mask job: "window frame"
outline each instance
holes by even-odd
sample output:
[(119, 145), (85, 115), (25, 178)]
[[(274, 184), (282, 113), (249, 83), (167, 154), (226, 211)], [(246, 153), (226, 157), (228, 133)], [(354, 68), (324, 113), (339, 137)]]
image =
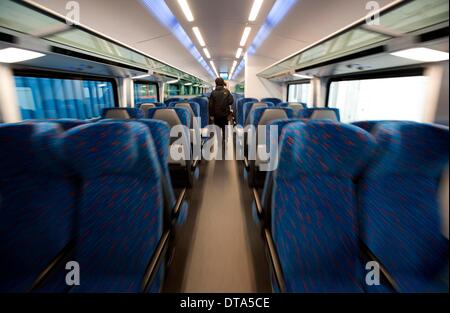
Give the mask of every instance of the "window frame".
[(330, 77), (328, 80), (326, 88), (326, 100), (325, 107), (329, 108), (330, 102), (331, 83), (336, 82), (344, 81), (367, 80), (380, 79), (393, 78), (397, 78), (419, 76), (424, 76), (425, 70), (425, 66), (415, 66), (413, 67), (390, 68), (385, 70), (368, 71), (361, 73), (356, 73), (339, 75)]
[(286, 102), (289, 102), (289, 96), (290, 86), (295, 85), (310, 84), (313, 82), (309, 79), (303, 79), (305, 80), (292, 81), (288, 82), (287, 85), (286, 92), (287, 90), (286, 98)]
[(159, 86), (157, 82), (149, 81), (140, 80), (136, 80), (134, 81), (133, 82), (133, 90), (135, 84), (146, 84), (156, 86), (156, 91), (157, 101), (155, 102), (160, 102), (160, 93)]
[(78, 80), (89, 80), (96, 81), (107, 82), (111, 83), (113, 87), (113, 91), (114, 107), (118, 108), (119, 106), (118, 86), (117, 82), (114, 78), (101, 76), (90, 75), (69, 73), (63, 72), (51, 71), (41, 70), (37, 70), (25, 69), (27, 70), (19, 69), (13, 69), (13, 76), (29, 77), (40, 78), (59, 79)]

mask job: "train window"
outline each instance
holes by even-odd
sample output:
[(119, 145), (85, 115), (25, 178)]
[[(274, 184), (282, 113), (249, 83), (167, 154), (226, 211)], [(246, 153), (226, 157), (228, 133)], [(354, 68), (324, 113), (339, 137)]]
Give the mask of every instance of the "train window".
[(65, 79), (46, 77), (37, 77), (16, 75), (15, 78), (17, 97), (23, 119), (45, 119), (66, 118), (87, 119), (100, 116), (103, 108), (115, 107), (115, 84), (111, 81), (101, 81), (86, 79)]
[(426, 76), (411, 76), (407, 77), (381, 78), (371, 79), (353, 80), (331, 81), (328, 103), (328, 107), (339, 108), (341, 112), (341, 118), (343, 122), (350, 122), (362, 120), (402, 120), (423, 121), (427, 80)]
[(134, 94), (135, 102), (136, 104), (143, 103), (151, 103), (158, 102), (158, 86), (156, 83), (144, 82), (134, 82)]
[(310, 84), (309, 82), (307, 83), (288, 84), (288, 102), (299, 102), (310, 105), (309, 100)]

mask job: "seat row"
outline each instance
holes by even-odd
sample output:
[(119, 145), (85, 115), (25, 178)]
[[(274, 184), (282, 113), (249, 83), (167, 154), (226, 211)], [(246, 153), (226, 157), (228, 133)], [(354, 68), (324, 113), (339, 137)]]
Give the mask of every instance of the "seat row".
[[(261, 197), (256, 199), (255, 205), (264, 225), (264, 235), (267, 243), (274, 276), (274, 290), (293, 292), (448, 292), (448, 240), (441, 232), (441, 218), (438, 200), (439, 181), (448, 163), (448, 128), (435, 125), (401, 121), (367, 122), (351, 125), (330, 121), (279, 120), (274, 122), (281, 130), (279, 138), (274, 139), (280, 141), (279, 161), (277, 169), (267, 175)], [(385, 274), (379, 281), (368, 270), (376, 270), (378, 265)]]
[[(181, 194), (177, 200), (170, 181), (167, 164), (170, 128), (166, 123), (154, 120), (128, 121), (104, 121), (93, 123), (70, 120), (58, 120), (58, 122), (28, 122), (17, 124), (5, 124), (0, 126), (0, 148), (2, 155), (0, 181), (1, 203), (0, 272), (0, 292), (158, 292), (163, 284), (165, 266), (172, 236), (172, 225), (186, 214), (187, 206)], [(64, 265), (77, 263), (81, 282), (68, 283), (66, 279), (67, 269)]]

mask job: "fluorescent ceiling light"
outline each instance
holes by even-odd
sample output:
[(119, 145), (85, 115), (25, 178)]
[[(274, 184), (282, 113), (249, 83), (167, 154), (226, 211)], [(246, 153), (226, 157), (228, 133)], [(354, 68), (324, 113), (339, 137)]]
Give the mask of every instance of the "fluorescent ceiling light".
[(241, 57), (243, 50), (242, 48), (238, 48), (236, 52), (236, 56), (234, 56), (238, 59)]
[(219, 77), (219, 75), (215, 66), (214, 62), (211, 60), (210, 63), (213, 69), (216, 76)]
[(193, 27), (192, 29), (195, 35), (196, 36), (199, 43), (203, 48), (206, 44), (202, 36), (198, 27)]
[(45, 56), (45, 54), (27, 50), (15, 48), (8, 48), (0, 50), (0, 63), (15, 63), (34, 59), (39, 58)]
[(191, 10), (187, 2), (187, 0), (178, 0), (178, 2), (188, 22), (193, 22), (194, 20), (194, 18)]
[(132, 78), (133, 80), (138, 79), (145, 78), (151, 76), (150, 74), (143, 74), (145, 75), (141, 75), (133, 77)]
[(245, 46), (245, 45), (247, 41), (251, 31), (251, 27), (245, 27), (240, 43), (240, 46)]
[(211, 56), (208, 49), (207, 48), (203, 48), (204, 53), (207, 58), (210, 59), (211, 59)]
[(305, 75), (294, 73), (293, 76), (306, 79), (311, 79), (314, 77), (307, 75)]
[(191, 83), (186, 83), (183, 85), (188, 86), (194, 85)]
[(449, 53), (431, 49), (427, 48), (419, 47), (421, 48), (414, 48), (403, 50), (396, 52), (390, 54), (399, 57), (418, 61), (427, 62), (435, 62), (449, 60)]
[(168, 84), (174, 84), (180, 81), (178, 80), (180, 79), (178, 79), (169, 81), (165, 82)]
[(249, 21), (255, 21), (257, 18), (257, 16), (262, 6), (263, 2), (263, 0), (255, 0), (252, 7), (249, 17)]

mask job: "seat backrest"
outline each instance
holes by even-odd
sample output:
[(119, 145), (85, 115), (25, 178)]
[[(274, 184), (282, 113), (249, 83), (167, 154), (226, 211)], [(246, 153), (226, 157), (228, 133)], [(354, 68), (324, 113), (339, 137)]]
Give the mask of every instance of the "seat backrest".
[(265, 103), (269, 102), (273, 104), (275, 106), (277, 106), (280, 102), (281, 104), (282, 100), (278, 98), (264, 98), (260, 100), (262, 101), (260, 102), (267, 102)]
[(201, 126), (201, 128), (205, 128), (209, 123), (209, 117), (208, 98), (206, 97), (195, 97), (197, 98), (193, 98), (192, 101), (198, 103), (200, 108)]
[(287, 108), (288, 107), (294, 110), (295, 114), (298, 115), (300, 110), (303, 110), (304, 108), (304, 106), (300, 103), (291, 102), (287, 104)]
[(37, 278), (42, 273), (70, 242), (73, 237), (73, 231), (77, 192), (78, 184), (71, 171), (63, 165), (57, 155), (55, 144), (62, 133), (62, 129), (59, 125), (52, 123), (31, 123), (27, 124), (4, 124), (0, 126), (0, 149), (2, 157), (0, 164), (0, 227), (1, 231), (0, 242), (0, 292), (28, 292)]
[(372, 131), (379, 145), (379, 151), (359, 182), (359, 204), (361, 212), (362, 238), (364, 243), (381, 262), (395, 281), (400, 292), (418, 292), (437, 291), (432, 283), (433, 279), (444, 266), (448, 266), (448, 240), (440, 233), (442, 219), (439, 206), (439, 182), (448, 162), (449, 135), (448, 128), (434, 125), (411, 122), (395, 122), (380, 122)]
[(316, 120), (325, 120), (340, 121), (340, 116), (339, 109), (333, 108), (305, 108), (303, 109), (298, 111), (298, 117)]
[(147, 111), (147, 118), (153, 119), (157, 119), (162, 120), (168, 123), (170, 127), (178, 125), (182, 125), (186, 126), (190, 129), (191, 121), (191, 114), (187, 108), (174, 107), (172, 108), (152, 108)]
[(97, 123), (72, 129), (64, 134), (60, 149), (66, 162), (72, 165), (83, 180), (78, 216), (77, 238), (73, 257), (79, 264), (84, 274), (82, 283), (71, 290), (75, 292), (141, 292), (144, 274), (154, 253), (162, 234), (163, 220), (163, 196), (161, 182), (161, 170), (152, 137), (147, 126), (137, 122), (112, 122), (110, 123)]
[(247, 101), (243, 103), (242, 115), (242, 120), (244, 124), (244, 126), (248, 119), (248, 117), (255, 103), (262, 103), (259, 105), (266, 107), (268, 107), (267, 103), (257, 102), (251, 101)]
[(270, 106), (266, 103), (260, 102), (255, 103), (251, 104), (251, 108), (249, 112), (246, 114), (245, 121), (246, 126), (250, 121), (250, 114), (252, 110), (256, 110), (258, 108), (267, 108)]
[(285, 126), (282, 135), (279, 165), (274, 174), (274, 183), (272, 193), (272, 234), (286, 282), (286, 291), (291, 292), (356, 292), (362, 290), (362, 278), (360, 274), (364, 267), (359, 262), (359, 250), (357, 224), (356, 192), (354, 180), (362, 171), (374, 153), (377, 144), (371, 135), (357, 127), (329, 121), (313, 121), (306, 123), (295, 123)]
[(271, 121), (279, 119), (284, 119), (293, 118), (294, 116), (293, 110), (289, 108), (266, 108), (258, 108), (251, 111), (250, 118), (250, 124), (255, 126), (260, 125), (268, 125)]
[(403, 121), (393, 120), (368, 120), (366, 121), (362, 121), (352, 122), (351, 124), (359, 127), (369, 132), (372, 132), (377, 125), (381, 123), (391, 122), (395, 123), (396, 122), (401, 122)]
[(144, 117), (143, 113), (140, 109), (136, 108), (106, 108), (102, 110), (102, 118), (115, 119), (137, 119), (142, 118)]
[(47, 119), (45, 120), (27, 120), (21, 123), (22, 124), (35, 123), (56, 123), (60, 125), (63, 129), (65, 131), (78, 126), (88, 123), (88, 121), (75, 119)]
[(255, 98), (241, 98), (243, 99), (239, 99), (237, 103), (237, 124), (241, 125), (243, 126), (245, 122), (244, 113), (244, 107), (246, 102), (249, 102), (254, 103), (259, 102), (259, 100)]
[(151, 108), (155, 108), (157, 106), (153, 103), (145, 103), (141, 104), (139, 108), (141, 109), (145, 117), (147, 115), (147, 111)]

